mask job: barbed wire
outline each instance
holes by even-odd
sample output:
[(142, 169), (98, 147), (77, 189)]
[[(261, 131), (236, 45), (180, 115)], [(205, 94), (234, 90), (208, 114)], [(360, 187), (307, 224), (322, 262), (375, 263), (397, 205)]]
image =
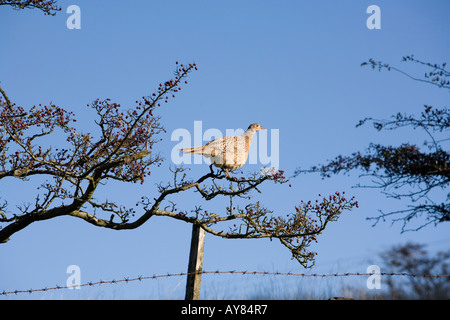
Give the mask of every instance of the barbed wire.
[(441, 274), (437, 275), (427, 274), (390, 273), (383, 272), (379, 273), (345, 273), (323, 274), (308, 274), (302, 273), (280, 272), (250, 271), (218, 271), (211, 271), (172, 273), (149, 276), (140, 276), (133, 278), (125, 277), (122, 279), (102, 280), (94, 282), (89, 282), (77, 285), (69, 285), (63, 286), (57, 285), (53, 287), (48, 287), (39, 289), (17, 290), (0, 292), (0, 296), (4, 295), (28, 293), (30, 294), (36, 292), (45, 292), (55, 290), (70, 289), (107, 284), (127, 283), (137, 281), (173, 277), (186, 276), (194, 274), (200, 274), (204, 275), (209, 274), (230, 274), (253, 275), (264, 275), (287, 276), (310, 277), (317, 277), (321, 278), (330, 277), (368, 276), (372, 276), (376, 275), (383, 276), (401, 276), (412, 277), (435, 278), (450, 278), (450, 274)]

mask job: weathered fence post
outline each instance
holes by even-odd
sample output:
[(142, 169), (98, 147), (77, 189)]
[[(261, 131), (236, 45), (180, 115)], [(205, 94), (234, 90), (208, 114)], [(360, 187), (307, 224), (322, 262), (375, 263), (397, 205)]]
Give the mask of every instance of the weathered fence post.
[(198, 224), (193, 224), (192, 236), (191, 243), (189, 259), (187, 280), (185, 300), (200, 300), (200, 294), (201, 276), (203, 260), (204, 246), (205, 236), (205, 232)]

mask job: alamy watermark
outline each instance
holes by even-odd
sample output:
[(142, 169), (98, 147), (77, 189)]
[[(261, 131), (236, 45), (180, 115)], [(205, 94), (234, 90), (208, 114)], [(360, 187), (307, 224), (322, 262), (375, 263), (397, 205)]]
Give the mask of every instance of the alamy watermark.
[(366, 23), (367, 28), (371, 30), (376, 29), (381, 29), (381, 10), (379, 6), (375, 5), (371, 5), (367, 8), (366, 13), (368, 14), (372, 14), (367, 18)]
[[(174, 130), (171, 135), (171, 141), (179, 142), (173, 146), (171, 153), (171, 160), (175, 165), (192, 164), (205, 164), (210, 165), (212, 161), (198, 154), (191, 155), (181, 153), (180, 149), (197, 146), (202, 146), (215, 139), (225, 136), (239, 136), (246, 132), (242, 128), (234, 129), (225, 129), (225, 135), (221, 130), (214, 128), (210, 128), (204, 131), (202, 121), (194, 121), (192, 129), (180, 128)], [(278, 170), (280, 165), (279, 158), (279, 129), (267, 129), (259, 131), (253, 136), (253, 140), (250, 146), (247, 164), (258, 164)]]
[(75, 5), (69, 5), (65, 13), (72, 14), (67, 18), (66, 23), (67, 28), (71, 30), (74, 29), (81, 29), (81, 10), (79, 6)]
[(381, 270), (379, 266), (377, 265), (369, 265), (366, 271), (368, 273), (372, 273), (372, 275), (370, 275), (366, 281), (366, 285), (368, 289), (381, 289)]
[(66, 270), (66, 274), (67, 273), (71, 275), (67, 278), (66, 285), (69, 289), (81, 289), (81, 268), (77, 265), (69, 265)]

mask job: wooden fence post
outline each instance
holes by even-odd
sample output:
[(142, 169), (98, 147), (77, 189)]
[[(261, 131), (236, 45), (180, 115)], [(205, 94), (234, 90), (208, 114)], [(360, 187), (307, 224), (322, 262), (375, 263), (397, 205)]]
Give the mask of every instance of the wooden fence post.
[(185, 300), (200, 300), (200, 294), (201, 276), (203, 260), (204, 246), (205, 236), (205, 232), (198, 224), (193, 224), (192, 236), (191, 243), (189, 259), (187, 280)]

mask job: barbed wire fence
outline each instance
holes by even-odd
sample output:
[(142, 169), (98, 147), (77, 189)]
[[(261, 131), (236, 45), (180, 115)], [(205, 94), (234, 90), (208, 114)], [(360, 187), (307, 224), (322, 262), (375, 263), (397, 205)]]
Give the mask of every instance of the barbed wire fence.
[(133, 278), (125, 277), (121, 279), (101, 280), (94, 282), (90, 282), (74, 285), (57, 285), (53, 287), (48, 287), (37, 289), (35, 289), (4, 291), (0, 292), (0, 296), (14, 295), (27, 293), (30, 294), (36, 292), (46, 292), (55, 290), (70, 289), (85, 287), (99, 286), (101, 285), (110, 284), (127, 283), (145, 280), (187, 276), (191, 274), (200, 274), (204, 275), (209, 274), (214, 274), (218, 275), (225, 274), (256, 275), (288, 276), (299, 277), (315, 277), (319, 278), (334, 277), (340, 277), (363, 276), (368, 277), (376, 275), (383, 276), (417, 277), (424, 278), (448, 278), (450, 281), (450, 274), (440, 274), (436, 275), (430, 274), (419, 274), (397, 273), (389, 273), (385, 272), (377, 273), (339, 273), (319, 274), (315, 273), (311, 274), (302, 273), (280, 272), (250, 271), (237, 271), (233, 270), (227, 271), (221, 271), (218, 270), (214, 271), (204, 271), (193, 273), (184, 272), (178, 273), (172, 273), (149, 276), (138, 276)]

